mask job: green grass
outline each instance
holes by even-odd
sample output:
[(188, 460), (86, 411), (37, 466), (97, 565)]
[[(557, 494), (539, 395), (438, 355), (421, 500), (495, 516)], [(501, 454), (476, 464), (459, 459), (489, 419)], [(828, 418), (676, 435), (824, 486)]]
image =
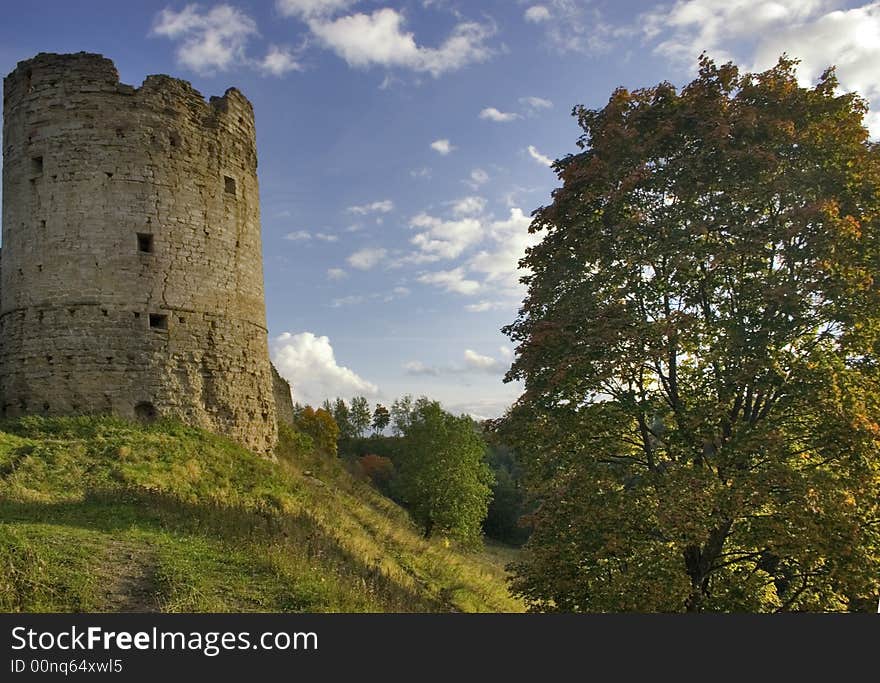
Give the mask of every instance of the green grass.
[(352, 478), (337, 460), (307, 450), (290, 430), (283, 430), (275, 462), (257, 456), (223, 438), (173, 422), (142, 426), (111, 418), (26, 418), (0, 423), (0, 611), (91, 611), (248, 612), (522, 611), (522, 605), (507, 594), (504, 567), (511, 553), (498, 547), (467, 551), (439, 539), (424, 541), (403, 510), (365, 484)]

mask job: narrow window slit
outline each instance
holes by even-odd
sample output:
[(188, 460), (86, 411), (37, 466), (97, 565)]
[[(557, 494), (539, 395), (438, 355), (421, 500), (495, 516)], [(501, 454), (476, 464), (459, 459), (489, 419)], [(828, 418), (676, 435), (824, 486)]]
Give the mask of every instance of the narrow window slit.
[(154, 248), (153, 235), (149, 233), (137, 233), (137, 237), (138, 251), (145, 253), (152, 253)]
[(168, 330), (168, 316), (164, 314), (149, 314), (149, 324), (151, 329)]

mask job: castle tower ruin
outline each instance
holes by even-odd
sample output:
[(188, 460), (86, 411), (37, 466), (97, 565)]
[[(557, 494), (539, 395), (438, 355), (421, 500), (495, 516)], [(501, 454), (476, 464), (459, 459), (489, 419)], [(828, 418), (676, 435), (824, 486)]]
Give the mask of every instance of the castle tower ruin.
[(227, 435), (258, 452), (269, 452), (276, 441), (276, 413), (265, 317), (254, 119), (251, 103), (235, 88), (207, 102), (189, 83), (165, 76), (149, 76), (139, 88), (120, 83), (114, 63), (98, 54), (42, 54), (21, 63), (4, 81), (2, 256), (0, 283), (0, 398), (3, 415), (105, 413), (140, 419), (168, 416)]

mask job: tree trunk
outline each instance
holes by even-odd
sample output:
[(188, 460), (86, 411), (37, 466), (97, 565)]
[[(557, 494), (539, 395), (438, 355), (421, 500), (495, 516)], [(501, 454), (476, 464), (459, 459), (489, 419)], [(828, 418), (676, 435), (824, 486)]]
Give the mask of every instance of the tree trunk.
[(685, 603), (686, 612), (701, 612), (704, 600), (708, 595), (709, 579), (715, 561), (722, 552), (724, 544), (732, 526), (732, 520), (728, 520), (710, 532), (709, 537), (703, 546), (691, 545), (684, 550), (683, 557), (687, 574), (691, 581), (691, 591)]

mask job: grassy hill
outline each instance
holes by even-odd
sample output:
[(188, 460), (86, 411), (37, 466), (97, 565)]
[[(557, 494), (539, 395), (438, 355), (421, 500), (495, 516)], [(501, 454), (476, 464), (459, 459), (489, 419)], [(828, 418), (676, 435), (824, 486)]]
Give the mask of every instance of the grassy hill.
[(506, 590), (503, 566), (508, 557), (498, 548), (471, 552), (450, 547), (441, 539), (424, 541), (403, 510), (348, 474), (338, 460), (304, 449), (293, 431), (284, 430), (275, 462), (262, 459), (221, 437), (174, 423), (141, 426), (111, 418), (26, 418), (0, 423), (0, 611), (519, 611), (523, 608)]

